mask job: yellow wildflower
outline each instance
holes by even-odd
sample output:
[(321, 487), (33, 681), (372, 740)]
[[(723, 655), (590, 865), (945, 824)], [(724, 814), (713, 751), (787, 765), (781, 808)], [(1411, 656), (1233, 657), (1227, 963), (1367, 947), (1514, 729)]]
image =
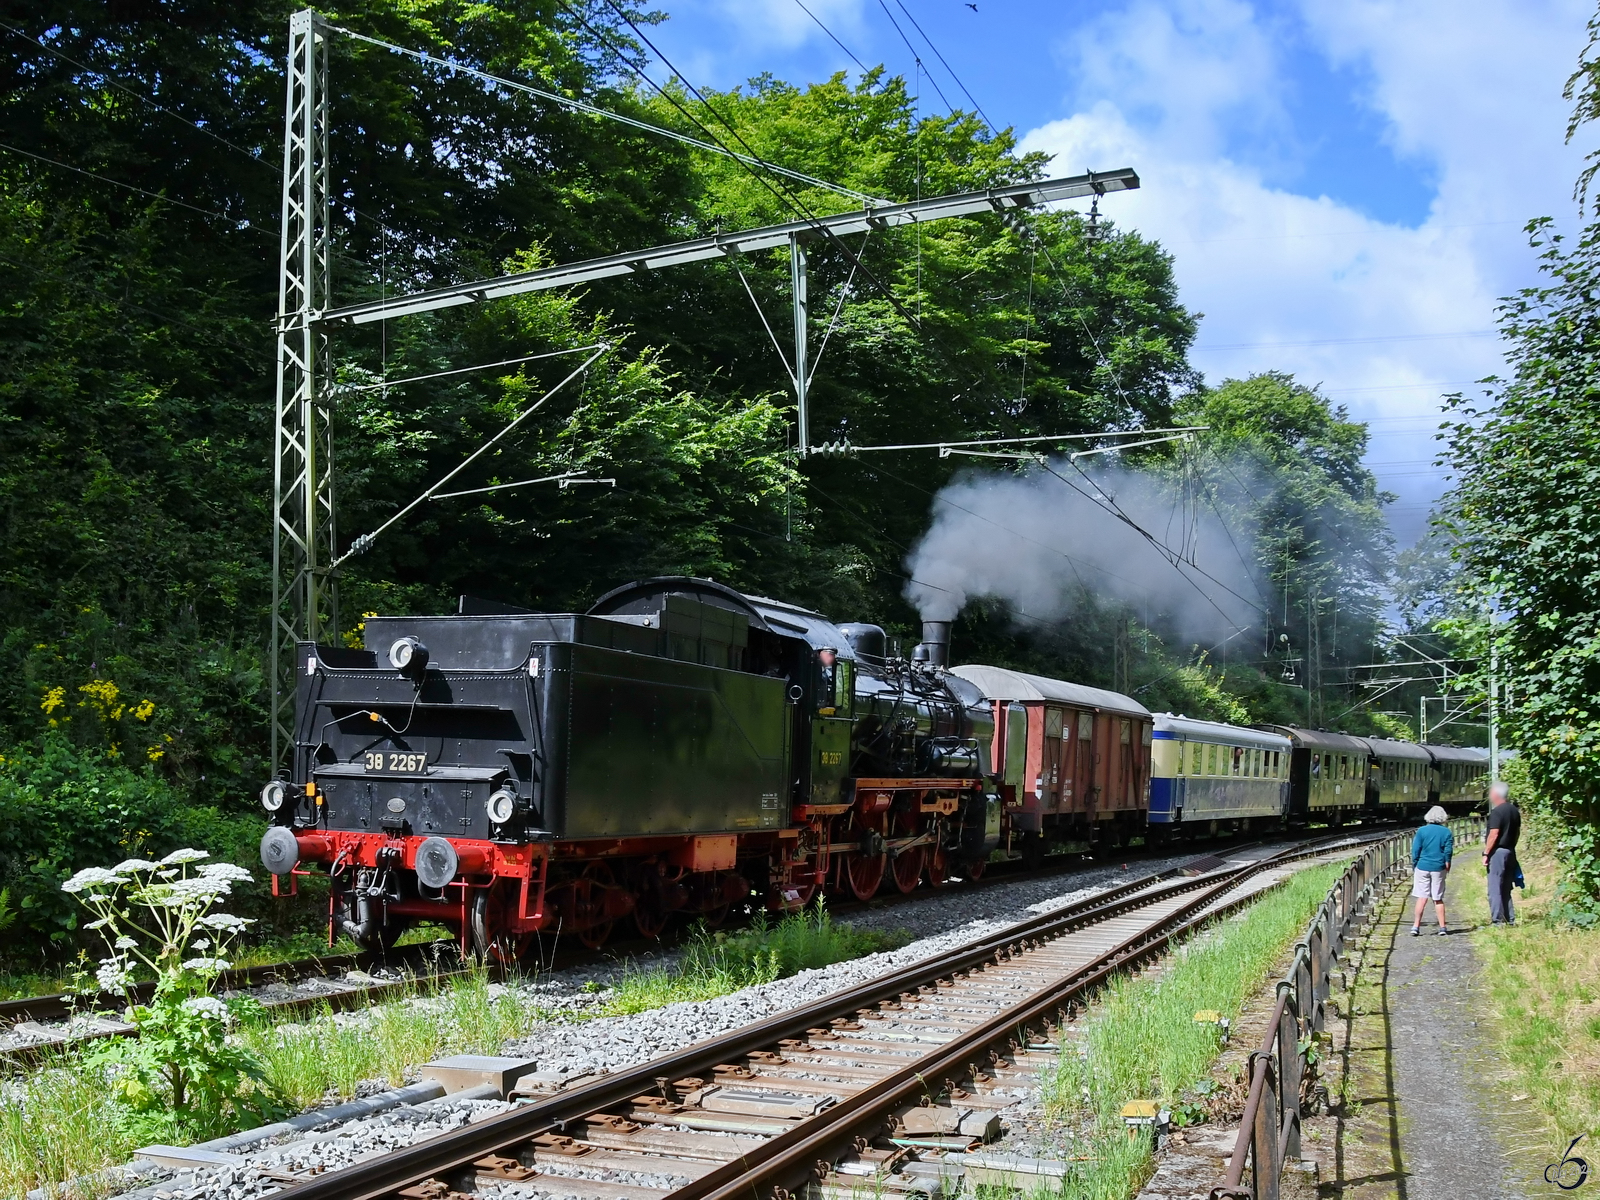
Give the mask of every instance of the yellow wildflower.
[(48, 689), (40, 706), (46, 714), (51, 714), (65, 703), (65, 689), (59, 686)]

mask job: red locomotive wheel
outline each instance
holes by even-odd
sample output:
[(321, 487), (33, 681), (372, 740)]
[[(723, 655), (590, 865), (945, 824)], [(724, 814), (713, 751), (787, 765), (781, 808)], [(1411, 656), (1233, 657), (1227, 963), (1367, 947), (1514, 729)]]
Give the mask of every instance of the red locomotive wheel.
[(843, 840), (854, 843), (857, 849), (844, 855), (839, 868), (841, 889), (858, 900), (865, 901), (875, 895), (881, 886), (888, 866), (888, 857), (884, 847), (884, 829), (888, 823), (886, 817), (878, 815), (865, 818), (856, 812), (843, 832)]
[(870, 855), (855, 854), (848, 855), (843, 865), (849, 891), (857, 900), (865, 901), (874, 896), (882, 885), (887, 865), (887, 854)]
[[(605, 901), (605, 892), (615, 881), (608, 865), (597, 860), (587, 865), (579, 879), (573, 883), (576, 905), (579, 911), (603, 909)], [(591, 949), (598, 949), (609, 939), (615, 924), (614, 920), (592, 923), (578, 931), (576, 935), (581, 943)]]
[(670, 919), (670, 915), (648, 896), (636, 896), (636, 904), (632, 917), (635, 928), (639, 936), (651, 940), (659, 939)]
[(928, 880), (931, 887), (937, 889), (946, 887), (950, 881), (950, 861), (948, 851), (936, 844), (927, 855), (927, 868)]
[[(901, 851), (892, 861), (890, 872), (896, 888), (902, 893), (909, 893), (916, 889), (920, 881), (927, 858), (927, 846), (923, 844)], [(913, 810), (898, 810), (891, 817), (891, 837), (897, 839), (916, 836), (920, 831), (919, 813)]]
[(981, 879), (987, 865), (987, 858), (965, 860), (960, 865), (961, 876), (969, 882), (975, 882)]

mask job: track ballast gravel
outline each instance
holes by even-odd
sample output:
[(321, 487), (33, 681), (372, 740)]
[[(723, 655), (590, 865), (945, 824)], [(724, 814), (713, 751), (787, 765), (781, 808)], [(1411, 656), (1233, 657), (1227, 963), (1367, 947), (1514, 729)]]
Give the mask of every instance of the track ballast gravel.
[[(1193, 851), (1125, 866), (1114, 861), (1063, 874), (980, 887), (954, 887), (893, 904), (873, 904), (835, 918), (840, 925), (888, 933), (902, 932), (914, 939), (899, 948), (813, 970), (711, 1000), (677, 1003), (627, 1016), (593, 1017), (586, 1015), (606, 1003), (610, 986), (629, 966), (618, 961), (566, 969), (509, 985), (532, 1000), (551, 1017), (503, 1048), (505, 1055), (535, 1060), (538, 1072), (562, 1079), (614, 1070), (656, 1057), (862, 983), (907, 965), (943, 954), (1035, 914), (1065, 906), (1140, 874), (1168, 869), (1194, 858)], [(244, 1200), (276, 1191), (287, 1183), (283, 1176), (312, 1169), (335, 1170), (508, 1109), (503, 1101), (444, 1098), (318, 1129), (244, 1154), (244, 1164), (182, 1171), (160, 1168), (145, 1176), (127, 1200)], [(667, 950), (633, 960), (634, 970), (673, 965), (678, 952)], [(376, 1080), (358, 1090), (363, 1094), (384, 1090), (389, 1084)], [(626, 1182), (662, 1187), (643, 1178)]]

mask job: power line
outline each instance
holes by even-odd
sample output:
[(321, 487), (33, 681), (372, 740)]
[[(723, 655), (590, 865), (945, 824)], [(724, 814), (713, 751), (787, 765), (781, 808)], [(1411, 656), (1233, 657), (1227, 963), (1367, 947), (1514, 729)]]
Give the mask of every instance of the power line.
[(1125, 512), (1113, 497), (1106, 496), (1080, 466), (1073, 461), (1072, 466), (1100, 493), (1101, 499), (1085, 491), (1065, 476), (1056, 471), (1046, 463), (1041, 464), (1046, 471), (1087, 499), (1132, 528), (1165, 558), (1173, 568), (1211, 604), (1225, 620), (1232, 620), (1211, 595), (1182, 570), (1178, 563), (1184, 562), (1223, 590), (1251, 608), (1260, 611), (1260, 606), (1238, 593), (1192, 561), (1184, 560)]
[(38, 38), (31, 37), (23, 31), (0, 20), (0, 28), (23, 39), (68, 63), (103, 79), (108, 85), (153, 107), (159, 112), (181, 121), (202, 134), (235, 151), (275, 171), (281, 169), (254, 151), (238, 145), (209, 128), (198, 123), (167, 107), (152, 97), (141, 93), (120, 82), (110, 72), (83, 63)]
[(808, 17), (819, 26), (822, 30), (857, 66), (865, 76), (871, 72), (862, 62), (802, 0), (794, 1)]
[[(746, 162), (742, 156), (734, 156), (751, 176), (799, 217), (809, 223), (848, 258), (901, 315), (915, 327), (920, 328), (920, 321), (909, 312), (894, 294), (831, 229), (819, 221), (815, 214), (780, 180), (776, 186), (755, 169), (755, 163), (767, 165), (747, 143), (734, 125), (713, 106), (705, 96), (660, 50), (614, 0), (604, 0), (640, 39), (749, 153), (756, 163)], [(726, 145), (691, 114), (669, 93), (651, 80), (641, 67), (575, 10), (569, 0), (559, 0), (563, 8), (635, 70), (657, 91), (707, 135), (720, 144)]]
[(1400, 335), (1386, 335), (1365, 337), (1211, 345), (1190, 347), (1192, 352), (1251, 349), (1271, 349), (1283, 347), (1299, 347), (1405, 341), (1443, 340), (1500, 336), (1500, 330), (1462, 331), (1461, 332)]
[(260, 236), (270, 236), (268, 231), (252, 226), (249, 222), (163, 195), (23, 149), (0, 142), (0, 149), (32, 159), (142, 195), (155, 200), (170, 204), (204, 215), (227, 222), (237, 230), (250, 232)]
[[(884, 0), (879, 0), (880, 6), (901, 38), (919, 68), (923, 66), (920, 55), (896, 21)], [(936, 81), (930, 74), (929, 81), (934, 87), (947, 111), (955, 112), (955, 107), (947, 99)]]
[(954, 81), (973, 105), (978, 114), (993, 132), (998, 129), (961, 79), (956, 74), (933, 41), (922, 28), (913, 15), (906, 7), (902, 0), (895, 0), (896, 4), (911, 22)]
[(598, 349), (608, 344), (597, 343), (564, 350), (544, 352), (493, 362), (446, 370), (394, 380), (387, 380), (375, 383), (356, 385), (341, 385), (339, 390), (346, 392), (361, 392), (398, 387), (414, 383), (506, 366), (517, 365), (539, 360)]
[[(745, 157), (721, 144), (714, 144), (632, 117), (605, 109), (524, 83), (499, 76), (421, 51), (408, 48), (338, 26), (329, 25), (330, 29), (360, 41), (499, 86), (531, 95), (571, 109), (621, 123), (637, 129), (673, 139), (706, 151), (741, 160)], [(877, 198), (755, 157), (752, 161), (767, 169), (812, 186), (823, 188), (870, 204), (883, 202)]]

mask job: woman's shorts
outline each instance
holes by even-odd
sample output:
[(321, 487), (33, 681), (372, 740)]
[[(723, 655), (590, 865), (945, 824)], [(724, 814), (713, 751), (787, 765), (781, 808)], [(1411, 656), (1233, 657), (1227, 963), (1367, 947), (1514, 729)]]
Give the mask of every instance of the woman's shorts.
[(1435, 871), (1415, 869), (1412, 897), (1444, 901), (1447, 872), (1442, 870)]

